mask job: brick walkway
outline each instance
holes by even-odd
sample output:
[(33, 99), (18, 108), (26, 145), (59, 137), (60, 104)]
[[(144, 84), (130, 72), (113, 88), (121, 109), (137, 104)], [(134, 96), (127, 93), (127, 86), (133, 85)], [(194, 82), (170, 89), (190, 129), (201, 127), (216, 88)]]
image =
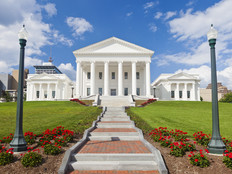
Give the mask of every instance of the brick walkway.
[(159, 174), (159, 172), (154, 170), (152, 171), (115, 171), (101, 170), (98, 170), (94, 171), (74, 171), (69, 174)]
[(94, 132), (138, 132), (134, 129), (132, 128), (98, 128), (93, 131)]
[(78, 153), (151, 153), (141, 141), (88, 141)]

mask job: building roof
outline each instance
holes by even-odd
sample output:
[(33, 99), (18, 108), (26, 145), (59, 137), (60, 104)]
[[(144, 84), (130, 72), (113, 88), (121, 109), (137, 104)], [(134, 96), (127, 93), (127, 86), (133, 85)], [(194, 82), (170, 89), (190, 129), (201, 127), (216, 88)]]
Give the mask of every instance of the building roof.
[(62, 74), (62, 73), (56, 66), (52, 65), (36, 65), (34, 66), (36, 70), (40, 69), (43, 70), (41, 69), (46, 69), (55, 70), (58, 74)]

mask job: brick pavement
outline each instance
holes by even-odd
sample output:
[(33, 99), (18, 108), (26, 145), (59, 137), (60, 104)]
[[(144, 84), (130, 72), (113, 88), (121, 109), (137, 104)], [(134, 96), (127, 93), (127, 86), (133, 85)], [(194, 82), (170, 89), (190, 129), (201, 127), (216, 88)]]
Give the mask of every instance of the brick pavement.
[(78, 153), (151, 153), (144, 144), (140, 141), (88, 141), (82, 148)]

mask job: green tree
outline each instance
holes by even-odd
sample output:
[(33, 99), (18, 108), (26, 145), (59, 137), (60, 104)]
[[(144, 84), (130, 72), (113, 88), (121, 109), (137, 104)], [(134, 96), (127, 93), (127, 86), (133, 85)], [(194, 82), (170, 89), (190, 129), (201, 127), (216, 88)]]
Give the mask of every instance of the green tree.
[(232, 103), (232, 92), (225, 94), (224, 97), (219, 100), (221, 102)]

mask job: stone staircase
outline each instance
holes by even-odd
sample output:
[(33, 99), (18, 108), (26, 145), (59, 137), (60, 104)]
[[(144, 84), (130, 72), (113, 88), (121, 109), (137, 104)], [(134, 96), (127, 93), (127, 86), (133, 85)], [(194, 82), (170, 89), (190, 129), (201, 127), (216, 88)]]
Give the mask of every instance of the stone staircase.
[(125, 109), (121, 107), (108, 107), (100, 122), (97, 123), (97, 128), (92, 131), (88, 133), (88, 140), (76, 153), (72, 154), (71, 159), (68, 168), (75, 172), (78, 171), (116, 171), (141, 171), (151, 173), (162, 173), (166, 174), (167, 170), (162, 159), (160, 162), (160, 157), (157, 158), (156, 149), (152, 146), (155, 149), (152, 149), (150, 144), (144, 139), (141, 131), (135, 127), (134, 122), (130, 120), (130, 119), (125, 112)]
[(115, 107), (130, 106), (130, 101), (129, 96), (100, 96), (100, 105), (102, 106), (111, 107)]

